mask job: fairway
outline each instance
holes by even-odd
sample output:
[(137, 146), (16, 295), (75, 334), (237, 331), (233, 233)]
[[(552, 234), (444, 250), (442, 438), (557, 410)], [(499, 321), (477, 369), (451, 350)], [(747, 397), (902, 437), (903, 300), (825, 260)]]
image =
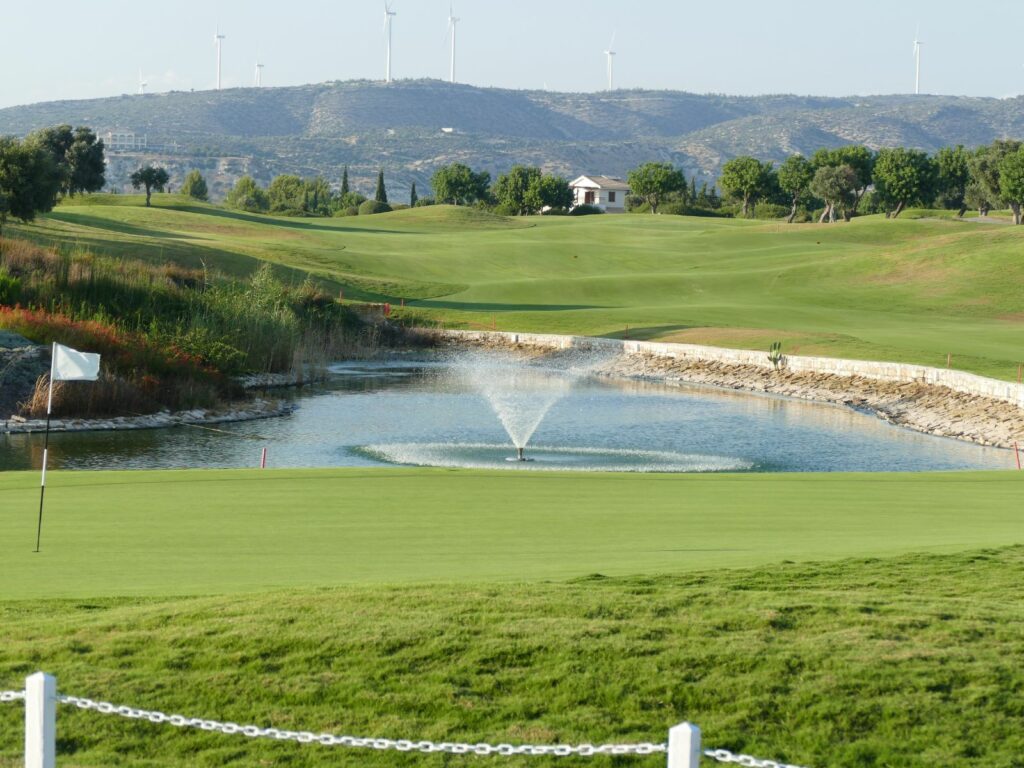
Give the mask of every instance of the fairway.
[(950, 353), (954, 367), (1004, 379), (1016, 378), (1024, 329), (1024, 234), (1018, 228), (930, 218), (889, 220), (874, 215), (835, 225), (786, 225), (775, 222), (641, 215), (503, 218), (472, 209), (438, 206), (341, 219), (298, 219), (247, 214), (158, 195), (156, 208), (145, 209), (136, 196), (92, 196), (65, 203), (37, 224), (11, 227), (13, 235), (161, 263), (171, 260), (246, 275), (261, 259), (286, 267), (296, 281), (311, 273), (349, 299), (406, 302), (405, 315), (428, 324), (685, 341), (733, 347), (763, 348), (780, 339), (788, 352), (944, 366)]
[(0, 474), (0, 526), (6, 532), (0, 547), (4, 576), (0, 598), (80, 596), (208, 594), (357, 583), (526, 582), (587, 576), (645, 574), (924, 551), (950, 552), (1024, 542), (1019, 503), (1024, 477), (1013, 473), (712, 475), (588, 475), (409, 469), (51, 473), (41, 553), (33, 554), (39, 476), (29, 473)]

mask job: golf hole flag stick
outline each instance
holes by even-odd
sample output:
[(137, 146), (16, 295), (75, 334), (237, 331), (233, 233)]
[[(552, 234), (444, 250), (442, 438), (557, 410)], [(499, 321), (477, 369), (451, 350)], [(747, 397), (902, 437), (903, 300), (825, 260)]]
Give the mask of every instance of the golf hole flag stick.
[(95, 353), (84, 353), (54, 342), (52, 347), (47, 408), (47, 415), (42, 466), (40, 501), (37, 529), (37, 539), (35, 552), (39, 552), (47, 467), (48, 463), (48, 442), (52, 409), (53, 385), (55, 381), (96, 381), (99, 375), (100, 355)]

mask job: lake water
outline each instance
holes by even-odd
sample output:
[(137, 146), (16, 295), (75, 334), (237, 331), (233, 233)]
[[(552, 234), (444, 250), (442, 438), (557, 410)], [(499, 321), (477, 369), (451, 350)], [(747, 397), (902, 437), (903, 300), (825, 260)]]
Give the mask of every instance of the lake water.
[[(900, 471), (1012, 468), (1013, 453), (917, 433), (889, 425), (873, 416), (839, 407), (710, 388), (588, 378), (576, 382), (551, 408), (526, 447), (527, 464), (505, 460), (516, 452), (490, 403), (445, 364), (407, 363), (345, 364), (333, 367), (331, 380), (314, 388), (276, 394), (293, 399), (300, 408), (288, 417), (203, 428), (177, 427), (172, 429), (52, 434), (50, 467), (74, 469), (119, 469), (257, 467), (262, 447), (268, 448), (268, 467), (382, 466), (392, 464), (488, 467), (525, 471), (572, 469), (639, 471)], [(0, 470), (38, 469), (42, 452), (42, 435), (0, 435)]]

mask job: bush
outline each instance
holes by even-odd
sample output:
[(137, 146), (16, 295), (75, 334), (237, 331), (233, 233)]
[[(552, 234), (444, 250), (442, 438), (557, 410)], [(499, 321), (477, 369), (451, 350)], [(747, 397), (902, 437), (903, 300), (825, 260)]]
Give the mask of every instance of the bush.
[(422, 197), (416, 200), (415, 207), (425, 207), (435, 205), (435, 199), (432, 197)]
[(333, 213), (334, 217), (341, 217), (356, 216), (360, 213), (358, 207), (354, 206), (344, 207), (339, 209)]
[(389, 212), (392, 210), (391, 206), (386, 203), (379, 202), (374, 200), (367, 200), (360, 205), (358, 209), (358, 215), (369, 215)]
[(19, 278), (11, 275), (0, 265), (0, 304), (12, 305), (18, 303), (21, 297), (21, 283)]
[(390, 204), (392, 211), (396, 211), (408, 209), (412, 207), (407, 204), (399, 203)]
[(754, 208), (754, 218), (760, 220), (772, 220), (788, 218), (791, 208), (787, 206), (771, 203), (762, 202), (757, 204)]
[(573, 216), (579, 216), (599, 214), (603, 214), (605, 212), (595, 205), (583, 204), (574, 207), (569, 211), (568, 215)]

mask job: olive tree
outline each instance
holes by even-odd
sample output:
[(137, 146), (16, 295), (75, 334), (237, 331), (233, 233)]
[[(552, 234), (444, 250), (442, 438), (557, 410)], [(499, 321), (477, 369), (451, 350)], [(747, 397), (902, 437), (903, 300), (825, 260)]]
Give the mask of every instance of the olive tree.
[(642, 165), (628, 174), (628, 182), (632, 197), (644, 200), (650, 207), (652, 212), (656, 214), (659, 204), (670, 194), (684, 190), (686, 186), (686, 181), (682, 171), (675, 168), (669, 163), (652, 163)]
[(740, 156), (729, 161), (723, 166), (719, 184), (728, 196), (741, 201), (742, 205), (742, 216), (752, 215), (755, 204), (771, 190), (774, 179), (774, 171), (770, 162), (762, 162), (751, 156)]

